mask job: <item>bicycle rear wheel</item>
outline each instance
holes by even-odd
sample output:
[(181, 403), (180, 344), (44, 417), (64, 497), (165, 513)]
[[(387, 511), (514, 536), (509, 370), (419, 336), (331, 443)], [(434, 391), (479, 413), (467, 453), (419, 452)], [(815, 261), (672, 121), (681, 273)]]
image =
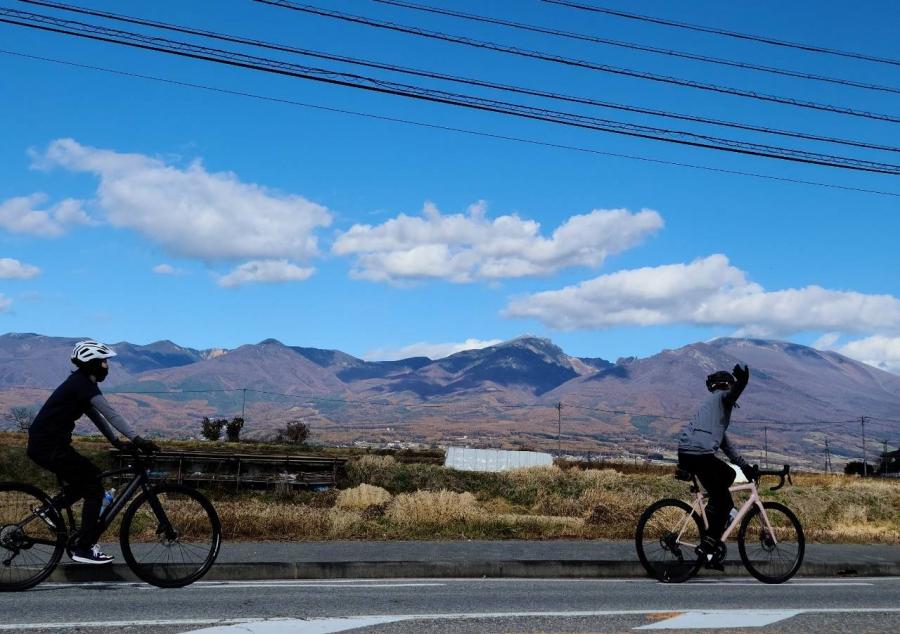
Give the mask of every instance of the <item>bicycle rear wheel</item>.
[(805, 537), (800, 522), (791, 510), (777, 502), (763, 502), (771, 530), (767, 525), (758, 507), (754, 507), (743, 519), (737, 538), (740, 556), (745, 566), (754, 577), (763, 582), (774, 584), (782, 583), (794, 576), (801, 566), (805, 551)]
[(30, 485), (15, 483), (0, 483), (0, 591), (21, 591), (33, 587), (50, 575), (60, 560), (65, 548), (66, 536), (65, 523), (50, 501), (49, 497), (39, 489)]
[(203, 577), (214, 563), (221, 545), (221, 525), (215, 509), (206, 497), (190, 487), (174, 484), (160, 484), (152, 487), (136, 499), (127, 509), (121, 524), (120, 542), (124, 558), (135, 574), (145, 582), (161, 587), (183, 587)]
[(638, 522), (635, 535), (635, 542), (639, 559), (648, 574), (662, 582), (677, 583), (685, 581), (697, 573), (700, 566), (700, 561), (694, 550), (699, 543), (702, 535), (701, 519), (685, 501), (674, 499), (662, 499), (649, 506), (643, 513)]

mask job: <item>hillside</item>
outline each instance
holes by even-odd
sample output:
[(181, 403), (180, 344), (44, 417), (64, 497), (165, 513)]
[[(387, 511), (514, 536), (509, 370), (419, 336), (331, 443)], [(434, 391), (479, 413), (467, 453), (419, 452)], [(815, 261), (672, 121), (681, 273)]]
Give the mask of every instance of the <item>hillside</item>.
[[(273, 339), (228, 350), (196, 350), (165, 341), (142, 345), (120, 341), (104, 391), (141, 429), (179, 438), (196, 434), (200, 417), (246, 414), (248, 433), (264, 434), (292, 419), (306, 419), (323, 439), (348, 442), (353, 440), (438, 442), (451, 441), (513, 446), (555, 444), (556, 428), (561, 422), (566, 447), (583, 451), (653, 453), (671, 451), (677, 431), (705, 393), (704, 378), (709, 372), (743, 362), (751, 366), (752, 379), (735, 417), (734, 436), (747, 448), (763, 451), (765, 440), (773, 457), (781, 453), (801, 453), (811, 458), (822, 451), (827, 437), (838, 454), (858, 454), (858, 423), (835, 424), (869, 415), (872, 438), (888, 425), (877, 418), (900, 418), (900, 378), (834, 353), (782, 341), (724, 338), (663, 351), (645, 359), (573, 358), (547, 339), (520, 337), (485, 349), (463, 351), (442, 359), (415, 358), (381, 362), (365, 361), (340, 351), (286, 345)], [(0, 407), (39, 407), (46, 395), (69, 372), (68, 353), (76, 339), (12, 333), (0, 336)]]

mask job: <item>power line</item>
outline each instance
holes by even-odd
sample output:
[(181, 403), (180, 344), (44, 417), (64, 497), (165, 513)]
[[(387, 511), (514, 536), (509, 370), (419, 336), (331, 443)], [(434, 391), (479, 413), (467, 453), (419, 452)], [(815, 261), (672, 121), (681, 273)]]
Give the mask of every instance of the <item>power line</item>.
[(723, 29), (670, 20), (592, 5), (588, 5), (570, 0), (541, 0), (549, 4), (554, 4), (591, 12), (607, 14), (625, 18), (724, 36), (763, 43), (782, 47), (793, 48), (813, 52), (839, 56), (873, 62), (900, 66), (900, 60), (876, 56), (858, 52), (846, 51), (790, 41), (780, 40), (766, 36), (742, 33)]
[(335, 113), (438, 130), (545, 147), (624, 159), (746, 177), (757, 178), (781, 182), (893, 197), (900, 197), (900, 192), (893, 192), (846, 186), (813, 181), (719, 168), (689, 163), (670, 161), (642, 156), (608, 152), (591, 148), (561, 144), (449, 126), (337, 108), (246, 92), (130, 72), (0, 49), (0, 53), (15, 56), (129, 77), (202, 90), (325, 111)]
[(799, 107), (895, 123), (900, 123), (900, 117), (892, 115), (859, 110), (847, 107), (804, 100), (697, 81), (591, 62), (532, 50), (515, 47), (393, 23), (297, 3), (290, 0), (253, 0), (259, 3), (388, 30), (489, 50), (576, 67), (709, 91)]
[[(399, 0), (372, 0), (378, 3), (434, 14), (449, 16), (481, 23), (493, 24), (536, 33), (618, 47), (628, 49), (744, 69), (763, 72), (790, 77), (890, 93), (900, 93), (900, 88), (820, 75), (799, 71), (719, 58), (700, 54), (605, 38), (529, 24), (435, 7)], [(21, 0), (35, 4), (57, 4), (34, 0)]]
[(20, 0), (27, 2), (92, 16), (224, 41), (333, 61), (420, 77), (500, 90), (574, 103), (693, 122), (809, 140), (833, 143), (869, 149), (900, 152), (899, 147), (784, 130), (762, 126), (721, 120), (593, 99), (547, 91), (406, 67), (364, 59), (327, 53), (259, 40), (150, 20), (41, 0)]
[[(608, 120), (496, 100), (396, 83), (364, 76), (305, 66), (177, 41), (25, 12), (0, 8), (0, 15), (11, 16), (0, 21), (16, 25), (202, 60), (386, 94), (514, 116), (526, 119), (555, 123), (567, 126), (734, 153), (823, 166), (894, 175), (900, 174), (900, 166), (831, 155), (827, 155), (723, 139), (717, 143), (707, 142), (701, 135)], [(664, 135), (689, 136), (700, 140), (670, 138)]]

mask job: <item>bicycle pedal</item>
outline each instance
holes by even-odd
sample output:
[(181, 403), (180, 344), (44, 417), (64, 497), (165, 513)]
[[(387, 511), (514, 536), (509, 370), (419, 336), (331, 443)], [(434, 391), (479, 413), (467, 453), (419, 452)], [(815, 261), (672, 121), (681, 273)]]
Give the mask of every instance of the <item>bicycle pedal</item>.
[(725, 570), (723, 562), (714, 559), (706, 562), (704, 566), (705, 568), (722, 572)]

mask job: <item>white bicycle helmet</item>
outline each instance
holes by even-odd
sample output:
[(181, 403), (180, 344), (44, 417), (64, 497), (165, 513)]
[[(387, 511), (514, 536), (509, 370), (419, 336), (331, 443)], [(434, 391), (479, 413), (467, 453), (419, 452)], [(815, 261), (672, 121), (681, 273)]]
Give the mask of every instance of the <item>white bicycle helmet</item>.
[(76, 343), (71, 355), (72, 362), (80, 362), (85, 363), (95, 359), (103, 359), (116, 356), (116, 353), (110, 348), (104, 344), (93, 340), (87, 340)]

